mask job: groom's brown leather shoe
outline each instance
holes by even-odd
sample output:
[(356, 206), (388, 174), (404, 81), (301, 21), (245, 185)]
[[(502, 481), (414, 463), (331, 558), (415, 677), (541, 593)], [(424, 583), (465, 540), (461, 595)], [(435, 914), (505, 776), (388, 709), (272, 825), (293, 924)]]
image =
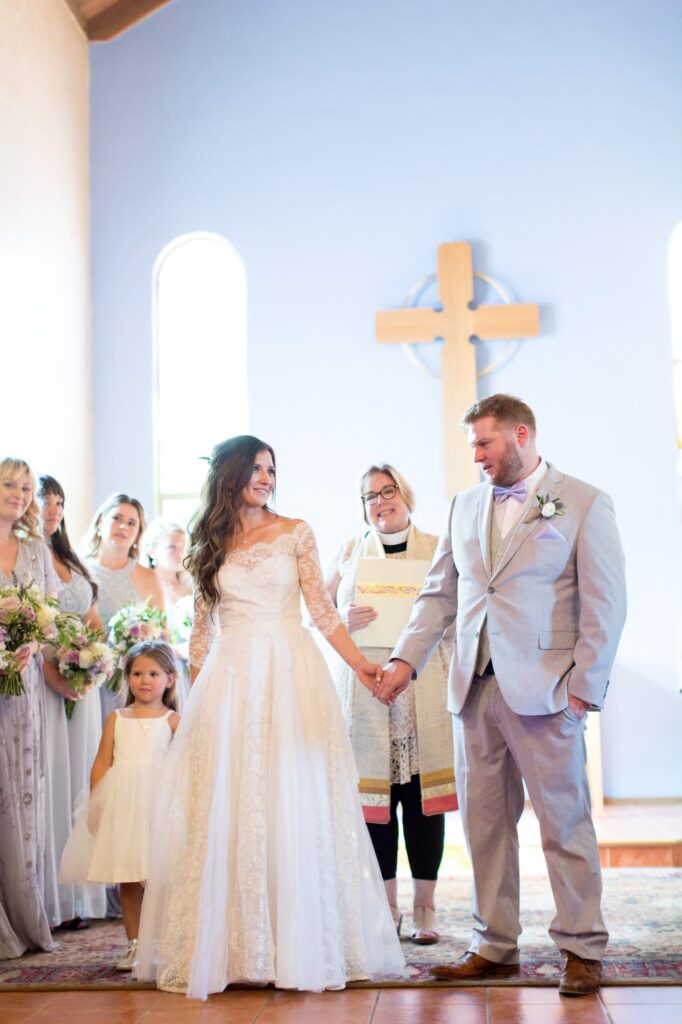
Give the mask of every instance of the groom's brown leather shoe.
[(562, 950), (566, 958), (560, 979), (559, 990), (560, 994), (570, 996), (580, 996), (594, 993), (599, 991), (602, 966), (601, 961), (582, 958), (569, 951)]
[(504, 977), (519, 973), (519, 964), (502, 964), (491, 961), (469, 950), (453, 964), (437, 966), (430, 969), (430, 974), (437, 978), (445, 980), (472, 980), (489, 976)]

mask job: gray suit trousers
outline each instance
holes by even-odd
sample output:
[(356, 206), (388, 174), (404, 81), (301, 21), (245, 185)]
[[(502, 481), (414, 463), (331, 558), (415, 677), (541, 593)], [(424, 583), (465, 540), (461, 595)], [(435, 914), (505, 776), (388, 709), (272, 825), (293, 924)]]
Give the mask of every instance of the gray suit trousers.
[(470, 950), (498, 963), (518, 962), (517, 940), (521, 930), (519, 911), (519, 869), (517, 825), (523, 809), (525, 782), (540, 825), (541, 839), (557, 912), (548, 931), (556, 946), (585, 958), (601, 960), (609, 937), (600, 909), (602, 883), (597, 842), (592, 820), (585, 766), (584, 721), (579, 720), (570, 707), (550, 715), (521, 715), (513, 712), (502, 697), (495, 677), (475, 678), (461, 712), (453, 716), (457, 789), (466, 841), (473, 864), (474, 884), (473, 902), (474, 932)]

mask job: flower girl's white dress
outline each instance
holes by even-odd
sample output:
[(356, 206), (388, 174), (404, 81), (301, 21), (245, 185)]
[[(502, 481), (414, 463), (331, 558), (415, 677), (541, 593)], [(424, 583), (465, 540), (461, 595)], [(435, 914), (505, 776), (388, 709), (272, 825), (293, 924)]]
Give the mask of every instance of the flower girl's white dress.
[(193, 637), (193, 663), (203, 662), (159, 780), (154, 854), (144, 898), (136, 977), (156, 981), (160, 988), (202, 998), (235, 982), (273, 983), (282, 988), (321, 990), (356, 979), (402, 971), (404, 962), (358, 798), (358, 777), (345, 725), (325, 661), (301, 619), (301, 589), (314, 622), (325, 636), (334, 631), (340, 621), (325, 589), (311, 527), (300, 521), (291, 532), (227, 557), (219, 573), (220, 601), (212, 619), (199, 602)]
[(116, 710), (113, 763), (77, 812), (74, 828), (66, 844), (62, 858), (59, 876), (61, 881), (102, 882), (116, 883), (144, 881), (147, 876), (151, 853), (156, 840), (152, 831), (157, 792), (165, 758), (173, 737), (168, 720), (171, 710), (159, 718), (128, 718)]

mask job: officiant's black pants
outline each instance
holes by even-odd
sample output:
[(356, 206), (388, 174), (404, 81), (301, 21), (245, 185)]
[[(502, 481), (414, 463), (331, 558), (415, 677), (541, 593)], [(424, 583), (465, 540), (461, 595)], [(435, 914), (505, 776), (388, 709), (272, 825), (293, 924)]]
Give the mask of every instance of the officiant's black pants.
[(397, 812), (398, 804), (402, 807), (403, 834), (412, 877), (416, 879), (436, 880), (444, 851), (445, 814), (423, 815), (419, 775), (413, 775), (409, 783), (390, 785), (391, 797), (390, 819), (387, 824), (368, 823), (368, 827), (383, 879), (388, 880), (396, 878), (397, 870), (399, 830)]

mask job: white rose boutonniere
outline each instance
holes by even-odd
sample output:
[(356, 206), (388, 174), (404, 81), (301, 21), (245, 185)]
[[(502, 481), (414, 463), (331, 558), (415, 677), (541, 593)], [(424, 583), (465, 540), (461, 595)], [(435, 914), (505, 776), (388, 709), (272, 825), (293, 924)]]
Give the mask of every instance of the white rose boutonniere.
[(540, 515), (545, 519), (550, 519), (555, 516), (561, 516), (565, 514), (563, 503), (556, 498), (552, 498), (549, 494), (543, 496), (539, 494), (536, 497), (539, 507)]

